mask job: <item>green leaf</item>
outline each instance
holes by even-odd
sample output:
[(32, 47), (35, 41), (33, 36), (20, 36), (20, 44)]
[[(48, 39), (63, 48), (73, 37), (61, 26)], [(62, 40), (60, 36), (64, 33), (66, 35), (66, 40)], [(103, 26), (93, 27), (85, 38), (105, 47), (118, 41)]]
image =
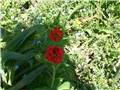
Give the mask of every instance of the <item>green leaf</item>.
[(37, 50), (30, 50), (25, 53), (24, 54), (32, 57), (39, 53)]
[(44, 88), (36, 88), (33, 90), (50, 90), (50, 88), (46, 87), (42, 87)]
[(30, 28), (25, 30), (18, 35), (14, 38), (13, 38), (12, 42), (11, 40), (10, 42), (5, 48), (5, 49), (10, 50), (16, 51), (17, 50), (21, 47), (24, 47), (22, 46), (26, 44), (23, 43), (27, 42), (25, 41), (30, 39), (30, 35), (32, 38), (31, 34), (32, 35), (38, 30), (44, 29), (43, 28), (43, 27), (39, 25), (36, 25)]
[(0, 27), (1, 29), (1, 33), (3, 34), (7, 34), (7, 35), (11, 33), (9, 32), (3, 28)]
[(5, 50), (2, 54), (2, 62), (6, 62), (8, 60), (12, 59), (23, 60), (27, 60), (31, 58), (32, 57), (30, 57), (26, 55), (15, 52), (13, 52)]
[(70, 88), (70, 82), (65, 82), (56, 89), (58, 90), (66, 90), (64, 89), (69, 90)]
[(39, 75), (40, 75), (45, 68), (44, 64), (43, 66), (41, 66), (34, 70), (30, 73), (24, 78), (17, 83), (17, 84), (7, 90), (18, 90), (25, 86), (29, 84)]
[[(55, 78), (54, 88), (53, 86), (54, 90), (55, 89), (59, 87), (62, 83), (63, 82), (63, 78)], [(51, 80), (50, 79), (50, 81), (51, 81)], [(50, 82), (49, 81), (49, 83), (50, 83)]]
[(54, 24), (59, 24), (59, 23), (61, 12), (59, 12), (57, 16), (54, 20)]

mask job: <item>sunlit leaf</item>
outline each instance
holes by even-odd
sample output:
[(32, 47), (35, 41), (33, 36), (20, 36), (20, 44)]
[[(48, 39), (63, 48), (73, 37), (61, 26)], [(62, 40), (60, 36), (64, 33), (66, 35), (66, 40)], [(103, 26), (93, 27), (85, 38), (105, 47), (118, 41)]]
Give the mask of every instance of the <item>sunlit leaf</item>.
[(60, 85), (57, 89), (58, 90), (66, 90), (64, 89), (69, 90), (70, 88), (70, 82), (64, 82), (64, 83)]

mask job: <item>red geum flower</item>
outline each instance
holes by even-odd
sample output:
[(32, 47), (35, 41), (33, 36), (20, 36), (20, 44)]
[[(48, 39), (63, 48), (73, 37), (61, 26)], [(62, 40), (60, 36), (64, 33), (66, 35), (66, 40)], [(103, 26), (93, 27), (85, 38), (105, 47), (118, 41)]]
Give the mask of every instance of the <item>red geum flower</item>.
[(63, 32), (59, 29), (61, 28), (56, 28), (53, 30), (51, 30), (49, 35), (50, 39), (54, 41), (58, 41), (63, 35)]
[(64, 50), (59, 46), (51, 46), (49, 47), (48, 47), (46, 52), (45, 55), (46, 59), (47, 58), (49, 62), (52, 62), (56, 64), (59, 64), (62, 60), (64, 54)]

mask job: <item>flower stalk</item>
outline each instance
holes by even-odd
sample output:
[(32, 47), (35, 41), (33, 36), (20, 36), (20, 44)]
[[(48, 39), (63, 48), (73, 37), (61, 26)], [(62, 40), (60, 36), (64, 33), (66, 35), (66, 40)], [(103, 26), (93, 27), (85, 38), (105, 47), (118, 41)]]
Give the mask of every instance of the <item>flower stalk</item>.
[(51, 86), (51, 90), (53, 90), (54, 82), (55, 82), (55, 78), (56, 70), (54, 64), (53, 66), (53, 73)]

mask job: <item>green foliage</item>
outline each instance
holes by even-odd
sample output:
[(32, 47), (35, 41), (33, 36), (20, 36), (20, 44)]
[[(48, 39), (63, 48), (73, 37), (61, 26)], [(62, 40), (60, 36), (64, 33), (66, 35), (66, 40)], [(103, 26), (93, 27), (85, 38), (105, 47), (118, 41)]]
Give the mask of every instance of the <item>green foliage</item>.
[[(2, 59), (1, 61), (2, 65), (1, 69), (3, 70), (0, 70), (4, 73), (2, 73), (2, 77), (4, 82), (5, 83), (9, 85), (12, 85), (16, 76), (17, 77), (22, 74), (20, 73), (16, 74), (19, 75), (17, 76), (16, 75), (15, 72), (14, 67), (17, 63), (18, 64), (20, 65), (23, 61), (25, 64), (25, 60), (29, 61), (30, 62), (29, 60), (35, 56), (37, 52), (34, 51), (36, 50), (32, 50), (30, 49), (29, 51), (29, 49), (21, 52), (20, 49), (23, 48), (24, 45), (26, 45), (26, 43), (30, 42), (30, 38), (32, 38), (36, 31), (39, 30), (43, 30), (42, 26), (38, 25), (40, 26), (37, 25), (35, 26), (34, 26), (29, 29), (25, 30), (19, 34), (12, 40), (10, 41), (2, 51)], [(31, 71), (31, 73), (27, 75), (27, 77), (19, 81), (15, 86), (10, 89), (11, 90), (19, 89), (22, 88), (22, 87), (27, 85), (32, 82), (42, 71), (44, 69), (42, 65), (41, 67), (40, 67), (36, 70)], [(6, 72), (4, 71), (5, 69), (9, 72), (6, 73), (9, 75), (9, 77), (6, 77), (5, 74)], [(9, 87), (4, 85), (5, 87), (3, 88), (7, 88)], [(19, 51), (18, 53), (14, 51)], [(34, 64), (33, 68), (35, 66)], [(39, 70), (39, 74), (38, 72)], [(40, 71), (41, 69), (41, 72)], [(25, 82), (26, 81), (28, 82)]]
[(41, 74), (45, 67), (43, 66), (41, 66), (39, 67), (31, 72), (31, 73), (27, 75), (28, 76), (24, 78), (15, 85), (9, 89), (7, 90), (14, 90), (18, 89), (18, 90), (22, 88), (20, 87), (23, 87), (31, 83), (37, 76)]
[[(12, 90), (20, 89), (33, 90), (48, 90), (50, 89), (52, 73), (52, 64), (47, 61), (44, 56), (45, 56), (46, 48), (52, 45), (56, 45), (59, 46), (64, 47), (65, 53), (64, 57), (61, 63), (56, 72), (54, 90), (60, 90), (64, 89), (75, 90), (73, 89), (82, 90), (119, 90), (120, 88), (120, 42), (120, 1), (111, 1), (107, 0), (103, 1), (73, 0), (50, 0), (52, 1), (47, 0), (41, 1), (43, 0), (36, 0), (36, 2), (31, 0), (28, 2), (30, 0), (2, 0), (0, 4), (1, 8), (0, 9), (1, 15), (0, 13), (1, 27), (1, 39), (0, 37), (1, 45), (0, 43), (2, 53), (1, 54), (2, 59), (0, 59), (0, 71), (2, 78), (2, 88)], [(54, 42), (49, 39), (49, 32), (55, 28), (55, 27), (59, 27), (64, 33), (63, 37), (59, 42)], [(25, 73), (27, 76), (23, 78), (23, 76)], [(20, 67), (15, 68), (15, 65), (17, 65)]]
[(68, 89), (70, 89), (70, 82), (65, 82), (57, 88), (57, 90)]

